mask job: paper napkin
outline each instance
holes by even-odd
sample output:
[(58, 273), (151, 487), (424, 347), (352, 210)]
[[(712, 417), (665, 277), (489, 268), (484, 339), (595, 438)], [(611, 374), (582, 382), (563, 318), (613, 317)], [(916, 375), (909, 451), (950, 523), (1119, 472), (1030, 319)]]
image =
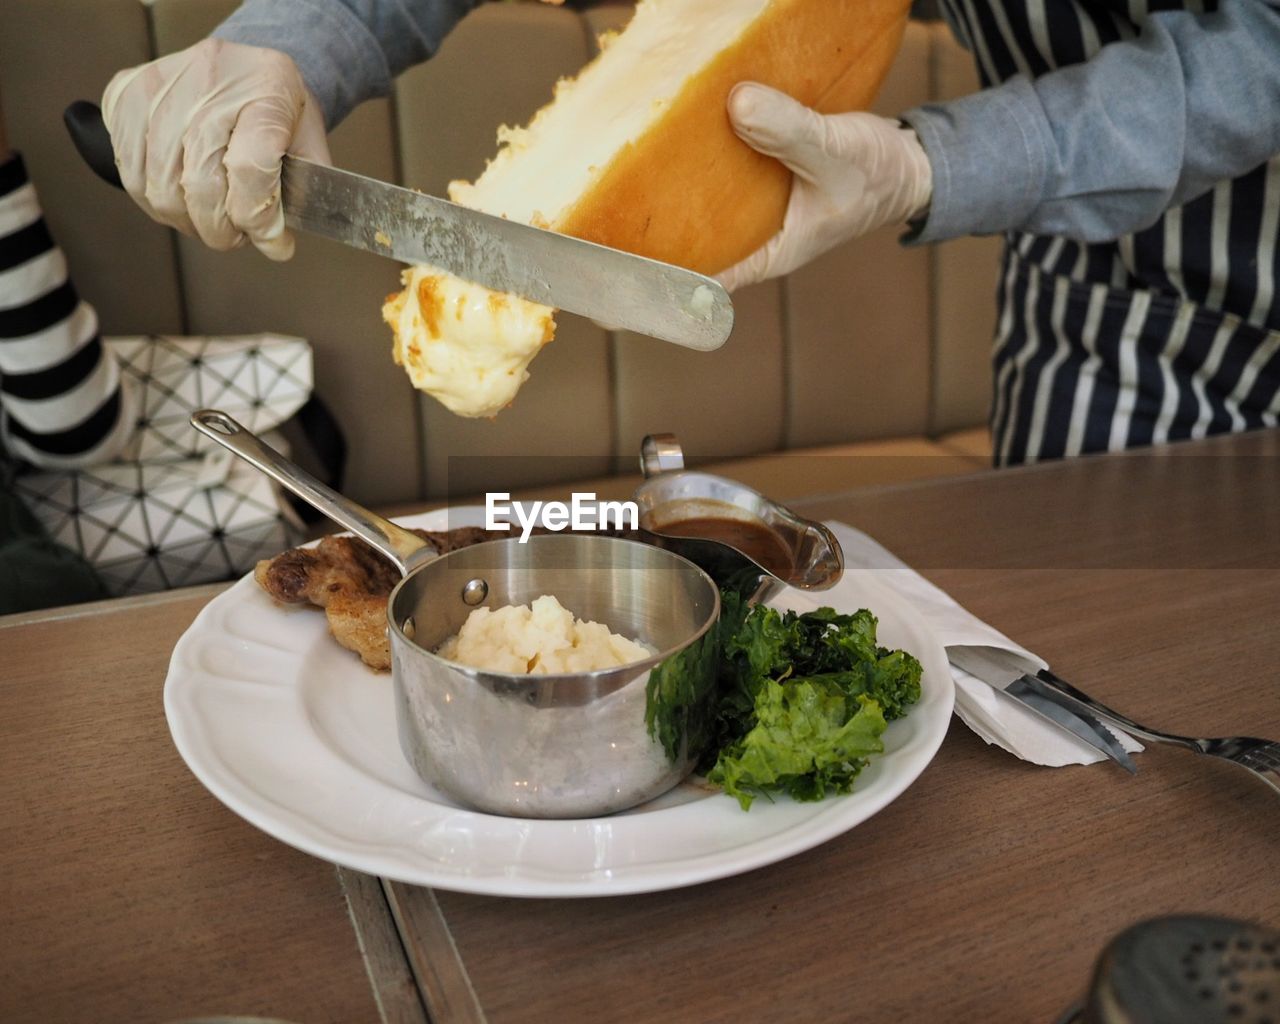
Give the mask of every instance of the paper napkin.
[[(994, 646), (1013, 651), (1046, 668), (1048, 663), (961, 607), (954, 599), (920, 575), (869, 536), (845, 524), (832, 521), (826, 524), (836, 534), (844, 553), (846, 571), (875, 571), (877, 582), (888, 587), (910, 605), (945, 648), (968, 645)], [(1071, 734), (1041, 719), (1013, 698), (951, 664), (956, 690), (955, 710), (960, 719), (986, 741), (1033, 763), (1049, 766), (1093, 763), (1107, 759), (1101, 752)], [(1130, 753), (1144, 749), (1141, 744), (1119, 729), (1111, 728), (1118, 740)], [(841, 583), (822, 595), (822, 601), (840, 607)]]

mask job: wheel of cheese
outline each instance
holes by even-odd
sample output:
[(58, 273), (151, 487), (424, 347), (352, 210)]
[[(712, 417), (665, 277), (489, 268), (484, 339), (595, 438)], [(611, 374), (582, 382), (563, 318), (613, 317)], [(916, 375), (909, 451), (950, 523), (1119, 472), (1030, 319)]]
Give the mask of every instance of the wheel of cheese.
[(574, 79), (559, 82), (553, 100), (524, 128), (501, 130), (499, 151), (475, 183), (454, 182), (449, 196), (461, 204), (707, 273), (722, 271), (763, 245), (781, 226), (790, 188), (790, 172), (775, 160), (757, 153), (734, 135), (726, 111), (727, 94), (741, 80), (766, 83), (825, 113), (863, 109), (870, 105), (900, 45), (909, 12), (910, 0), (642, 0), (624, 32), (603, 40), (603, 52)]
[[(499, 129), (499, 149), (476, 182), (452, 182), (449, 196), (462, 205), (711, 274), (731, 266), (765, 243), (782, 226), (792, 175), (782, 164), (753, 150), (733, 133), (727, 114), (728, 93), (740, 81), (764, 82), (825, 113), (862, 109), (871, 103), (900, 45), (911, 0), (641, 0), (627, 28), (601, 40), (603, 51), (574, 78), (559, 82), (552, 99), (525, 127)], [(415, 384), (463, 416), (493, 416), (513, 399), (535, 354), (554, 336), (553, 310), (514, 296), (500, 296), (429, 267), (407, 269), (403, 291), (389, 298), (382, 313), (395, 334), (394, 355)]]

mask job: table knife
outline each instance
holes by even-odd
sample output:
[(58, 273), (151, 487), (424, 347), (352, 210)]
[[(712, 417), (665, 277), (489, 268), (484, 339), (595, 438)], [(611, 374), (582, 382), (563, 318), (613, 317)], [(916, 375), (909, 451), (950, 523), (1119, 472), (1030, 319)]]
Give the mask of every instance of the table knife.
[[(481, 212), (436, 197), (293, 156), (285, 156), (282, 167), (282, 198), (287, 226), (406, 263), (429, 264), (486, 287), (695, 350), (712, 351), (722, 346), (732, 330), (734, 315), (729, 293), (714, 279), (680, 267)], [(111, 185), (121, 187), (110, 138), (98, 107), (89, 101), (75, 101), (63, 116), (77, 150), (92, 170)]]
[(1037, 715), (1068, 731), (1103, 753), (1132, 774), (1137, 772), (1136, 765), (1109, 729), (1075, 702), (1070, 702), (1039, 677), (1039, 666), (1011, 651), (991, 646), (954, 645), (946, 648), (947, 657), (951, 663), (1018, 701)]

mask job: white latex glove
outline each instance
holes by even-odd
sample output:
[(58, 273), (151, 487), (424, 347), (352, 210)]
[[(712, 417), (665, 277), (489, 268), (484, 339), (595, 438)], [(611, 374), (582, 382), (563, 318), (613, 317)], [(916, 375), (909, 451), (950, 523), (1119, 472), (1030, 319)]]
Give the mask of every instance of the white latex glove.
[(759, 250), (715, 277), (729, 290), (787, 274), (839, 244), (888, 224), (903, 223), (926, 212), (932, 192), (932, 173), (929, 160), (915, 132), (896, 121), (865, 113), (821, 115), (775, 89), (754, 83), (742, 83), (731, 92), (728, 103), (730, 120), (736, 133), (756, 150), (778, 159), (795, 173), (783, 229)]
[(185, 50), (118, 73), (109, 83), (102, 97), (103, 118), (111, 136), (122, 181), (129, 194), (153, 219), (199, 238), (214, 249), (228, 250), (248, 240), (274, 261), (292, 257), (294, 238), (285, 228), (280, 197), (281, 158), (287, 151), (328, 165), (330, 161), (322, 115), (291, 58), (279, 51), (207, 38)]

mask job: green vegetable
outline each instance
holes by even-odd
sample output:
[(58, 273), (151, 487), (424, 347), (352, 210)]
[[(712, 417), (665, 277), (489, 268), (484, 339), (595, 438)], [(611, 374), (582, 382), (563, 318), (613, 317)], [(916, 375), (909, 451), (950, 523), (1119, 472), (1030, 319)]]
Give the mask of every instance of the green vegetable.
[(867, 610), (842, 615), (827, 607), (803, 614), (760, 606), (747, 609), (737, 594), (724, 593), (721, 626), (721, 664), (713, 742), (700, 767), (747, 809), (757, 793), (784, 792), (799, 800), (819, 800), (829, 793), (849, 792), (868, 755), (883, 751), (879, 738), (887, 722), (903, 716), (920, 697), (921, 664), (908, 653), (879, 647), (876, 642), (877, 619)]
[(714, 691), (717, 684), (719, 643), (716, 630), (712, 629), (701, 639), (653, 668), (647, 681), (645, 714), (649, 735), (660, 741), (672, 761), (684, 759), (687, 750), (705, 750), (714, 727), (715, 696)]
[(648, 680), (646, 714), (649, 732), (675, 760), (687, 750), (704, 751), (698, 768), (748, 810), (756, 795), (784, 792), (798, 800), (820, 800), (829, 793), (848, 793), (870, 754), (883, 752), (881, 737), (887, 722), (902, 717), (921, 697), (921, 665), (912, 655), (877, 645), (875, 616), (866, 609), (844, 615), (826, 607), (802, 614), (747, 604), (739, 589), (724, 587), (719, 625), (699, 642), (653, 669)]
[(844, 693), (833, 683), (815, 677), (785, 685), (767, 680), (756, 705), (757, 724), (740, 740), (723, 749), (707, 778), (736, 798), (745, 811), (758, 793), (780, 790), (799, 800), (820, 800), (829, 793), (848, 793), (866, 761), (865, 756), (884, 750), (880, 737), (887, 725), (877, 701), (864, 696), (854, 697), (858, 709), (849, 716)]

